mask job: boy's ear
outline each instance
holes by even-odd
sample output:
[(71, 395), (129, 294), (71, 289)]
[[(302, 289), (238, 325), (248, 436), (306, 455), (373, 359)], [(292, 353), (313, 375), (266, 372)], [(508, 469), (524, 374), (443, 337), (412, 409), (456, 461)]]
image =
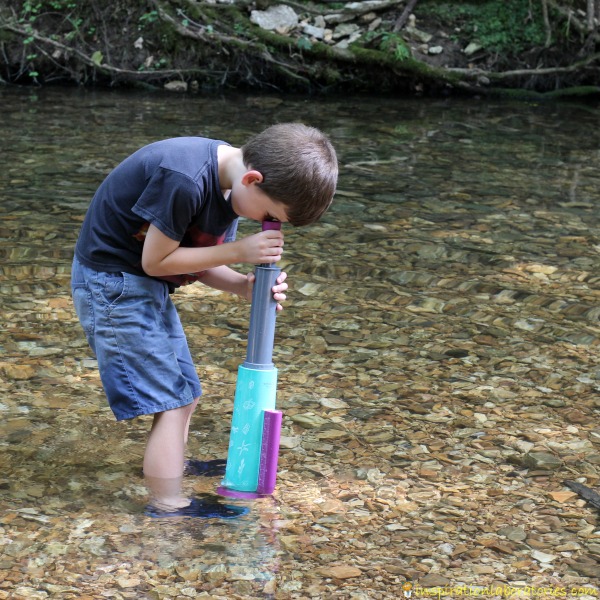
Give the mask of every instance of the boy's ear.
[(241, 183), (246, 186), (250, 185), (254, 183), (262, 183), (263, 179), (262, 173), (256, 170), (249, 170), (242, 176)]

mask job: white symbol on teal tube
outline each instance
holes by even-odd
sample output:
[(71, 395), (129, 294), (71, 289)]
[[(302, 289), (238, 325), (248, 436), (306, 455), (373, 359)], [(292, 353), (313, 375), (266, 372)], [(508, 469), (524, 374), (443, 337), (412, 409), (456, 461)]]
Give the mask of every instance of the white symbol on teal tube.
[(256, 404), (256, 403), (250, 400), (244, 401), (243, 408), (247, 410), (251, 410)]
[(245, 424), (242, 430), (245, 436), (246, 435), (248, 434), (251, 428), (251, 426), (248, 422), (247, 424)]
[(251, 445), (252, 444), (249, 444), (244, 441), (242, 441), (241, 445), (236, 449), (240, 451), (240, 457), (244, 452), (248, 452)]
[(245, 461), (246, 460), (242, 459), (238, 468), (238, 476), (241, 476), (245, 467)]

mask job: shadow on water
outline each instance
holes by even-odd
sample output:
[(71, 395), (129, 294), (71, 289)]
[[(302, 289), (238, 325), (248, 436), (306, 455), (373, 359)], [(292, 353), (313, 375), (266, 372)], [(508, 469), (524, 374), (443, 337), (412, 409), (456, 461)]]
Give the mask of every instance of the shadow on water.
[[(598, 107), (390, 99), (216, 98), (72, 91), (2, 89), (0, 198), (0, 598), (136, 598), (193, 597), (209, 591), (214, 597), (393, 598), (402, 582), (441, 572), (449, 580), (485, 584), (482, 574), (436, 550), (441, 529), (454, 547), (474, 534), (463, 527), (474, 518), (457, 498), (468, 488), (485, 512), (484, 529), (502, 517), (502, 503), (484, 493), (491, 488), (521, 489), (507, 460), (524, 429), (540, 427), (535, 405), (544, 407), (544, 435), (556, 440), (551, 449), (564, 458), (563, 442), (581, 450), (573, 469), (593, 484), (600, 480), (596, 397), (600, 379), (598, 305), (600, 111)], [(289, 273), (293, 292), (278, 326), (274, 360), (280, 369), (278, 404), (285, 416), (278, 488), (274, 498), (249, 503), (250, 513), (236, 520), (150, 519), (143, 514), (146, 496), (140, 469), (149, 420), (115, 423), (104, 399), (96, 367), (74, 315), (69, 294), (70, 262), (77, 233), (92, 194), (106, 173), (131, 151), (158, 138), (201, 134), (237, 144), (274, 121), (301, 120), (327, 130), (338, 150), (342, 171), (335, 205), (320, 223), (305, 230), (286, 230), (286, 252), (282, 265)], [(175, 295), (206, 390), (192, 424), (189, 455), (206, 460), (225, 457), (237, 367), (243, 359), (249, 307), (219, 293), (191, 285)], [(193, 495), (214, 495), (219, 479), (185, 478), (185, 490)], [(577, 398), (581, 419), (565, 429), (564, 411)], [(544, 570), (534, 563), (525, 575), (544, 581)], [(555, 565), (559, 573), (570, 573), (570, 562)], [(564, 529), (559, 541), (565, 544), (575, 535)], [(241, 235), (254, 231), (252, 223), (241, 223)], [(530, 530), (545, 531), (533, 516)]]

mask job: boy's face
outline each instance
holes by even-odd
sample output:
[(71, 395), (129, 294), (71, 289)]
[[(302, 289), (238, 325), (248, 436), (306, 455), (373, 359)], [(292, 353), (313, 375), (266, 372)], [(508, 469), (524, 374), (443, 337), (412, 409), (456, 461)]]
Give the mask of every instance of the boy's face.
[(285, 205), (279, 202), (274, 201), (261, 190), (257, 184), (259, 180), (252, 177), (244, 177), (239, 181), (233, 184), (231, 199), (233, 209), (237, 215), (253, 220), (261, 222), (265, 220), (276, 220), (282, 222), (288, 222)]

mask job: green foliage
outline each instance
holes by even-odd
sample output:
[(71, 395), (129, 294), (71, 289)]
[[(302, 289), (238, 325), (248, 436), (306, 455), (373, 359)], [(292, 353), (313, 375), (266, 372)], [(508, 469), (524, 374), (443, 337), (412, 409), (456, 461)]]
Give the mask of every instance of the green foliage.
[(309, 50), (312, 48), (312, 44), (308, 38), (306, 37), (301, 37), (296, 41), (297, 47), (301, 50)]
[(103, 56), (102, 52), (98, 51), (97, 51), (92, 54), (91, 58), (94, 63), (98, 66), (100, 66), (101, 65), (103, 60)]
[(397, 43), (394, 50), (394, 57), (399, 61), (403, 61), (411, 57), (411, 53), (408, 47), (405, 43)]
[(476, 41), (488, 51), (511, 55), (516, 55), (532, 47), (544, 45), (545, 33), (541, 9), (541, 2), (524, 0), (473, 0), (459, 3), (446, 1), (430, 0), (419, 5), (417, 14), (426, 17), (435, 18), (446, 27), (459, 28), (462, 38), (467, 37), (472, 41)]
[(45, 3), (48, 7), (59, 12), (63, 12), (67, 10), (74, 10), (77, 6), (77, 2), (74, 0), (49, 0)]
[(386, 33), (367, 32), (362, 39), (362, 43), (366, 45), (368, 44), (372, 45), (376, 43), (380, 51), (393, 55), (394, 59), (401, 62), (411, 57), (411, 52), (403, 38), (398, 34), (386, 32)]
[(30, 0), (26, 0), (23, 4), (21, 14), (19, 20), (21, 22), (33, 22), (37, 17), (40, 11), (42, 6), (42, 2), (31, 2)]
[(153, 10), (143, 14), (139, 17), (140, 29), (147, 25), (150, 25), (156, 22), (159, 18), (157, 10)]
[(49, 12), (67, 13), (77, 8), (77, 4), (76, 0), (25, 0), (23, 3), (19, 20), (21, 22), (34, 22), (42, 13)]

